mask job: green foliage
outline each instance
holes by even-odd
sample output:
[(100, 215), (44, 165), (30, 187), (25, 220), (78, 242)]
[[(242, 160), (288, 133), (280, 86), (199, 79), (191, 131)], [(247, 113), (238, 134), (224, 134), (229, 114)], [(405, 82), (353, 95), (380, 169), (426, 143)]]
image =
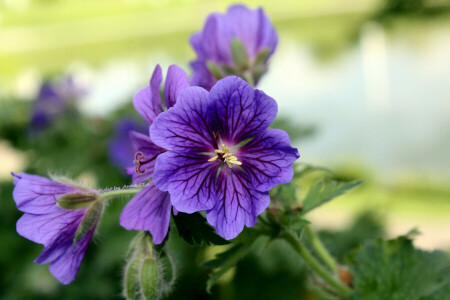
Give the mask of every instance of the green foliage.
[(196, 244), (201, 245), (204, 243), (208, 245), (212, 244), (217, 245), (225, 245), (230, 243), (224, 239), (217, 234), (214, 229), (207, 223), (206, 218), (199, 213), (187, 214), (183, 213), (179, 213), (173, 217), (176, 226), (179, 234), (186, 242), (192, 245)]
[(306, 196), (303, 202), (303, 208), (301, 212), (303, 215), (314, 209), (354, 188), (360, 185), (363, 181), (340, 182), (332, 180), (328, 182), (320, 181), (313, 186), (309, 191)]
[(221, 253), (217, 254), (215, 259), (209, 261), (204, 263), (202, 266), (206, 268), (217, 269), (217, 270), (211, 273), (209, 278), (207, 282), (207, 291), (210, 292), (212, 287), (216, 284), (221, 277), (223, 275), (230, 269), (235, 266), (240, 259), (247, 254), (253, 244), (253, 243), (249, 241), (244, 244), (236, 244), (232, 246), (227, 250)]
[(367, 241), (377, 239), (385, 236), (385, 230), (382, 221), (379, 216), (372, 212), (364, 212), (354, 218), (353, 222), (348, 227), (338, 231), (336, 230), (323, 230), (318, 233), (320, 238), (325, 246), (336, 259), (342, 262), (344, 258), (350, 251), (355, 249)]
[[(380, 240), (368, 242), (357, 252), (349, 259), (352, 273), (354, 278), (353, 284), (355, 289), (353, 299), (376, 300), (380, 299), (393, 300), (402, 300), (449, 299), (450, 280), (450, 261), (448, 255), (440, 251), (428, 252), (413, 248), (412, 240), (407, 236), (402, 236), (393, 240)], [(438, 298), (443, 295), (445, 298)]]

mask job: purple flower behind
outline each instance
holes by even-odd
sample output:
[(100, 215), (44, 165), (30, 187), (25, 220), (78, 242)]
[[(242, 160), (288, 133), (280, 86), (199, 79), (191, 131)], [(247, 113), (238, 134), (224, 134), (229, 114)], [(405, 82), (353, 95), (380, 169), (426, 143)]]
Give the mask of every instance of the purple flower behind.
[[(120, 219), (120, 225), (129, 230), (148, 230), (152, 234), (154, 244), (160, 244), (164, 239), (168, 231), (170, 218), (170, 214), (172, 207), (168, 192), (159, 191), (151, 181), (144, 188), (131, 199), (122, 212)], [(162, 99), (160, 92), (160, 88), (162, 81), (162, 72), (159, 64), (154, 71), (149, 85), (137, 92), (134, 98), (134, 106), (137, 111), (150, 126), (158, 115), (164, 111), (173, 107), (181, 90), (189, 87), (189, 82), (186, 74), (182, 69), (175, 65), (171, 65), (168, 70), (164, 87), (164, 99)], [(156, 158), (167, 150), (153, 143), (148, 134), (131, 131), (129, 136), (135, 153), (135, 162), (136, 166), (127, 168), (128, 174), (132, 175), (133, 183), (141, 183), (149, 180), (153, 177)]]
[(118, 121), (115, 125), (114, 135), (109, 142), (108, 152), (109, 160), (115, 165), (121, 169), (125, 171), (127, 167), (129, 167), (132, 162), (135, 151), (130, 141), (130, 136), (131, 132), (135, 133), (148, 134), (148, 126), (144, 122), (140, 122), (131, 117), (124, 117)]
[(154, 143), (168, 151), (157, 157), (153, 182), (161, 191), (169, 191), (173, 207), (180, 211), (190, 213), (205, 209), (208, 222), (215, 227), (218, 233), (226, 239), (232, 239), (242, 231), (244, 226), (251, 227), (256, 223), (256, 217), (263, 212), (270, 202), (268, 191), (276, 185), (291, 182), (293, 175), (292, 163), (299, 157), (297, 149), (291, 147), (289, 136), (284, 131), (277, 129), (267, 129), (277, 114), (277, 104), (274, 100), (259, 90), (255, 90), (240, 77), (230, 76), (217, 82), (209, 92), (199, 87), (193, 87), (182, 90), (178, 98), (177, 105), (157, 117), (150, 129), (150, 136)]
[(71, 76), (66, 76), (53, 80), (49, 80), (44, 82), (41, 87), (31, 110), (31, 118), (30, 125), (32, 129), (36, 130), (44, 128), (50, 125), (53, 120), (54, 119), (70, 109), (73, 109), (73, 101), (77, 98), (85, 94), (86, 91), (76, 84)]
[[(229, 75), (236, 75), (250, 79), (256, 84), (267, 68), (267, 63), (270, 57), (275, 51), (278, 41), (278, 37), (275, 29), (268, 18), (265, 14), (262, 8), (252, 10), (243, 5), (234, 5), (228, 8), (227, 14), (214, 13), (209, 16), (204, 26), (203, 30), (191, 36), (190, 42), (197, 55), (197, 59), (190, 63), (194, 71), (191, 80), (192, 86), (200, 86), (208, 90), (212, 87), (217, 80)], [(238, 43), (233, 46), (233, 40)]]
[(21, 211), (25, 213), (18, 221), (16, 227), (18, 233), (22, 236), (36, 243), (44, 244), (44, 249), (41, 254), (34, 262), (41, 264), (50, 263), (49, 269), (53, 276), (63, 284), (67, 284), (73, 281), (75, 278), (89, 243), (94, 233), (98, 220), (95, 220), (94, 224), (86, 233), (76, 240), (75, 237), (88, 209), (66, 209), (60, 208), (57, 204), (57, 199), (62, 196), (75, 193), (87, 193), (81, 189), (73, 186), (50, 180), (46, 178), (34, 175), (30, 175), (25, 173), (15, 174), (13, 172), (15, 186), (13, 195), (17, 208)]

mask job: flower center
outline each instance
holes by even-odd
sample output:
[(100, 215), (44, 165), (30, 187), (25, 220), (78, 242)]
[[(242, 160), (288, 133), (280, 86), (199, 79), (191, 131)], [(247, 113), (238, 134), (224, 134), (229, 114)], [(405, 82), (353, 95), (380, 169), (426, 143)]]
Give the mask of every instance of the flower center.
[(221, 150), (217, 149), (215, 151), (216, 155), (208, 160), (209, 161), (214, 161), (218, 159), (222, 160), (224, 163), (225, 161), (229, 168), (232, 168), (233, 165), (242, 165), (242, 162), (238, 161), (236, 156), (234, 156), (233, 152), (232, 154), (226, 145), (222, 143), (222, 148)]

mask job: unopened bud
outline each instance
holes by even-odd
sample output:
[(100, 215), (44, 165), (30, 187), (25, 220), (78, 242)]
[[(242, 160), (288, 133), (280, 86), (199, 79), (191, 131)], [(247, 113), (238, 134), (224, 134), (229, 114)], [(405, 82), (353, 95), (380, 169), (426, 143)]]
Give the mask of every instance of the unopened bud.
[(169, 254), (167, 254), (161, 258), (160, 259), (160, 263), (162, 267), (163, 275), (163, 290), (165, 294), (170, 294), (173, 288), (174, 284), (176, 280), (176, 267), (173, 261), (173, 260)]
[(65, 194), (60, 197), (56, 200), (58, 206), (65, 209), (81, 209), (89, 207), (97, 198), (95, 194), (87, 193), (71, 193), (69, 194)]
[(146, 300), (158, 299), (160, 296), (160, 282), (157, 262), (152, 258), (148, 258), (143, 261), (141, 268), (140, 280), (141, 290), (142, 294)]
[(352, 286), (353, 279), (353, 275), (352, 274), (348, 269), (343, 267), (339, 267), (338, 274), (339, 277), (341, 281), (342, 282), (346, 285), (350, 287)]
[(101, 216), (103, 209), (103, 205), (101, 201), (95, 201), (86, 211), (79, 226), (75, 235), (73, 243), (75, 244), (78, 240), (84, 236), (89, 232), (94, 229), (94, 228), (97, 224)]
[(132, 259), (127, 265), (125, 269), (124, 276), (124, 287), (123, 291), (124, 297), (128, 300), (135, 299), (139, 289), (139, 270), (141, 259), (137, 257), (137, 258)]

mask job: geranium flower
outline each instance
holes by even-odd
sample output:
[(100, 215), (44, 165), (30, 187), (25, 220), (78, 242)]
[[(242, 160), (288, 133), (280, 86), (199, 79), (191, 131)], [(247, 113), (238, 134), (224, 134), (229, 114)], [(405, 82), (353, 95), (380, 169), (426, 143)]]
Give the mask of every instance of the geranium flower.
[(192, 76), (191, 83), (194, 86), (201, 86), (208, 90), (212, 87), (217, 80), (230, 75), (235, 75), (246, 78), (256, 84), (267, 69), (267, 63), (270, 57), (275, 51), (278, 41), (278, 37), (275, 29), (262, 8), (252, 10), (243, 5), (234, 5), (228, 8), (227, 14), (214, 13), (209, 16), (202, 31), (192, 35), (190, 42), (197, 55), (197, 59), (190, 64), (194, 71)]
[(299, 156), (297, 149), (291, 147), (289, 136), (284, 131), (277, 129), (267, 129), (277, 115), (277, 104), (274, 100), (259, 90), (255, 90), (246, 82), (238, 77), (230, 76), (217, 82), (209, 92), (199, 87), (190, 87), (180, 92), (175, 106), (157, 117), (150, 129), (150, 136), (155, 144), (168, 150), (157, 157), (153, 182), (160, 190), (169, 192), (173, 206), (181, 212), (192, 213), (196, 211), (207, 210), (206, 215), (208, 222), (215, 227), (218, 233), (226, 239), (232, 239), (242, 231), (244, 226), (251, 227), (256, 223), (257, 216), (263, 212), (270, 202), (268, 191), (276, 185), (289, 182), (293, 176), (292, 164)]
[(43, 83), (40, 88), (36, 99), (31, 108), (31, 116), (30, 125), (31, 129), (36, 130), (42, 129), (50, 125), (54, 120), (56, 118), (62, 115), (66, 112), (74, 109), (74, 100), (86, 94), (86, 90), (77, 84), (75, 82), (72, 76), (65, 76), (52, 80), (48, 80)]
[(134, 149), (130, 142), (130, 138), (129, 136), (131, 132), (148, 133), (148, 125), (142, 121), (138, 121), (131, 117), (123, 117), (115, 124), (114, 131), (114, 136), (110, 140), (108, 144), (108, 156), (110, 161), (119, 168), (124, 171), (130, 166), (130, 159), (135, 153)]
[[(101, 214), (102, 207), (100, 202), (95, 202), (95, 194), (89, 194), (80, 188), (38, 176), (24, 173), (14, 174), (14, 186), (13, 197), (18, 209), (25, 213), (18, 221), (16, 227), (18, 234), (34, 242), (44, 244), (44, 249), (35, 262), (39, 264), (50, 263), (49, 268), (51, 274), (63, 284), (68, 284), (74, 280), (93, 234)], [(57, 201), (62, 197), (71, 200), (80, 200), (77, 204), (84, 203), (88, 207), (77, 209), (65, 209), (58, 206)]]
[[(167, 192), (158, 190), (151, 181), (131, 199), (122, 212), (120, 219), (120, 225), (129, 230), (148, 230), (152, 235), (153, 239), (153, 243), (158, 244), (163, 241), (168, 231), (171, 211), (172, 206), (170, 201), (170, 197)], [(181, 90), (190, 86), (187, 75), (182, 69), (175, 65), (171, 65), (168, 70), (166, 80), (164, 87), (164, 99), (161, 98), (160, 89), (162, 81), (162, 72), (159, 64), (154, 71), (149, 85), (137, 92), (134, 98), (134, 104), (135, 108), (148, 124), (150, 126), (158, 115), (174, 105)], [(154, 144), (148, 135), (132, 131), (130, 134), (131, 143), (135, 152), (135, 166), (127, 168), (128, 173), (132, 175), (133, 183), (141, 183), (150, 180), (153, 176), (156, 157), (167, 150)]]

